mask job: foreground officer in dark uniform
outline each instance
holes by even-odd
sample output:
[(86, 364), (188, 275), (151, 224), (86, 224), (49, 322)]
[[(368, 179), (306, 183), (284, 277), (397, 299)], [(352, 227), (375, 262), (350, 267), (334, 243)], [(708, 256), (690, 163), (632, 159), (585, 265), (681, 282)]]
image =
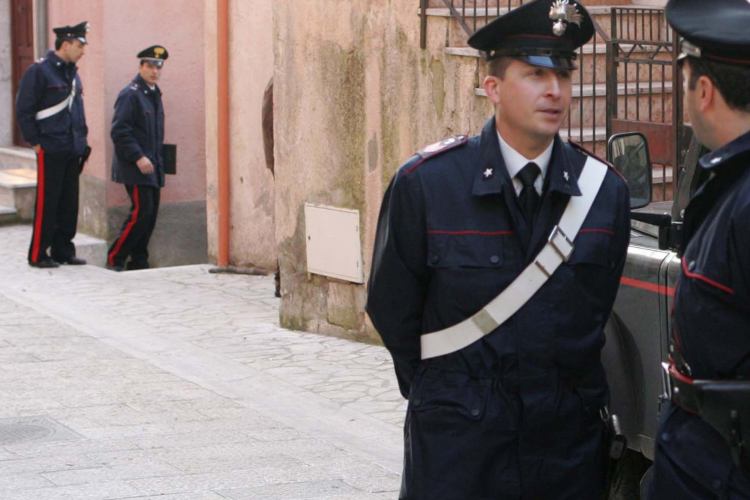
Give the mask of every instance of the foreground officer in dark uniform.
[(45, 268), (58, 267), (58, 262), (75, 265), (86, 264), (85, 260), (76, 257), (73, 239), (76, 233), (79, 199), (79, 175), (90, 152), (87, 142), (87, 130), (82, 97), (83, 87), (75, 65), (85, 53), (88, 22), (83, 22), (77, 25), (54, 28), (56, 38), (54, 51), (50, 50), (46, 56), (29, 67), (20, 82), (16, 103), (16, 117), (24, 139), (32, 146), (37, 155), (37, 183), (33, 232), (27, 261), (31, 266)]
[(163, 46), (155, 45), (141, 51), (137, 56), (140, 60), (139, 73), (131, 83), (120, 92), (116, 101), (111, 133), (115, 148), (112, 170), (112, 181), (124, 184), (131, 201), (131, 210), (119, 234), (109, 249), (107, 264), (109, 268), (117, 271), (132, 270), (149, 268), (148, 255), (148, 244), (156, 222), (160, 199), (160, 188), (164, 186), (165, 175), (162, 151), (164, 140), (164, 114), (161, 91), (157, 84), (164, 62), (168, 57), (168, 52)]
[[(608, 389), (599, 355), (604, 342), (603, 329), (612, 307), (624, 263), (629, 236), (629, 195), (623, 180), (603, 163), (560, 139), (558, 132), (567, 115), (572, 89), (570, 72), (575, 66), (575, 50), (593, 36), (592, 22), (584, 7), (573, 1), (534, 0), (487, 25), (469, 40), (470, 45), (487, 53), (490, 72), (483, 85), (496, 111), (478, 137), (453, 137), (421, 150), (399, 169), (386, 192), (380, 213), (366, 309), (392, 355), (401, 392), (409, 401), (405, 425), (405, 464), (401, 500), (600, 499), (604, 491), (606, 459), (606, 428), (600, 412), (608, 403)], [(569, 207), (589, 203), (576, 225), (569, 224)], [(591, 172), (599, 172), (598, 184), (591, 188)]]
[(666, 13), (669, 22), (683, 38), (681, 62), (684, 81), (684, 106), (697, 139), (713, 152), (699, 159), (708, 179), (696, 192), (685, 211), (682, 269), (674, 300), (670, 377), (672, 402), (663, 408), (657, 443), (651, 499), (750, 499), (750, 293), (750, 29), (750, 3), (746, 0), (670, 0)]

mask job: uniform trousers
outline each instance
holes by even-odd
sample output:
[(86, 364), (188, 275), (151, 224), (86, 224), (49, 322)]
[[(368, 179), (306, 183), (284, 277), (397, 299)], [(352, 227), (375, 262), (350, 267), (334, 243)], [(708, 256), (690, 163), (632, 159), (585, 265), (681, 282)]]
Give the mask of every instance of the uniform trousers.
[(124, 185), (131, 200), (131, 206), (129, 215), (123, 224), (119, 234), (110, 247), (108, 254), (108, 265), (118, 267), (124, 267), (128, 258), (127, 268), (132, 270), (149, 268), (148, 244), (156, 222), (160, 200), (160, 188), (142, 185)]
[(59, 262), (66, 261), (75, 255), (75, 247), (72, 241), (76, 233), (79, 202), (79, 194), (80, 156), (71, 152), (61, 153), (52, 153), (41, 150), (37, 155), (37, 183), (32, 236), (28, 257), (29, 263), (36, 263), (51, 258)]

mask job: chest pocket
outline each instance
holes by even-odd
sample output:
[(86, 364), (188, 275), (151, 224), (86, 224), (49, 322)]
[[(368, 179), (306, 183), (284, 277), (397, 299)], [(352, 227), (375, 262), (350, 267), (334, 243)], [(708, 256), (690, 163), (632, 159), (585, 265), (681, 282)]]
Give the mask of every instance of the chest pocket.
[(428, 234), (427, 266), (430, 271), (430, 289), (429, 294), (436, 308), (440, 311), (447, 323), (458, 321), (477, 311), (504, 289), (520, 271), (521, 259), (520, 249), (514, 235), (508, 232), (483, 233), (454, 232), (448, 233)]

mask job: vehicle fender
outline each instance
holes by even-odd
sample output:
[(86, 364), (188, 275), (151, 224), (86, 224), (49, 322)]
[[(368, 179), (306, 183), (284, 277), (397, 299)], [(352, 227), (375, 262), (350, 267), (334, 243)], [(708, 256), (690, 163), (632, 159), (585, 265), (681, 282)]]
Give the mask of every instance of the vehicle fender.
[(634, 341), (615, 314), (612, 315), (604, 327), (605, 345), (601, 354), (601, 358), (605, 371), (610, 390), (610, 412), (618, 415), (623, 432), (628, 439), (628, 447), (640, 451), (638, 436), (643, 427), (643, 405), (641, 392), (637, 388), (642, 386), (643, 372), (641, 358), (638, 352)]

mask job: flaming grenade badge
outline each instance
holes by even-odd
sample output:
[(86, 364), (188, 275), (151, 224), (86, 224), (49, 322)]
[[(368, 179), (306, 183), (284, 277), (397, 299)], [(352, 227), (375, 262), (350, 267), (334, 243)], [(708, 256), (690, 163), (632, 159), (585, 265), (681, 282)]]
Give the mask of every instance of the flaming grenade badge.
[(580, 28), (581, 22), (581, 15), (577, 10), (576, 5), (571, 5), (568, 0), (555, 0), (550, 9), (549, 19), (553, 21), (553, 33), (557, 36), (563, 36), (569, 23), (576, 23)]

